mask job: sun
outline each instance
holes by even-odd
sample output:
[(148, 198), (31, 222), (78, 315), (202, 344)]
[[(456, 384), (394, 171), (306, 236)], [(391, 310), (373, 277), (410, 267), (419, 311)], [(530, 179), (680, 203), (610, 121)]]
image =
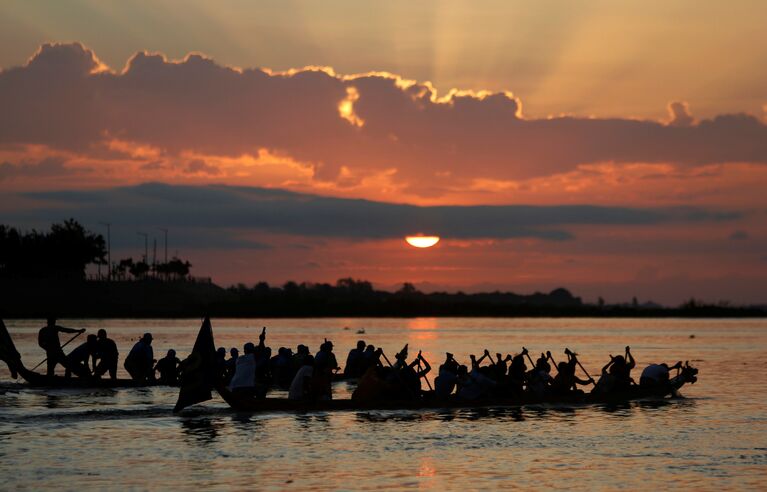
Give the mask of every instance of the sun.
[(435, 245), (440, 241), (440, 237), (436, 236), (422, 236), (407, 236), (405, 239), (408, 244), (414, 247), (419, 248), (427, 248), (431, 247)]

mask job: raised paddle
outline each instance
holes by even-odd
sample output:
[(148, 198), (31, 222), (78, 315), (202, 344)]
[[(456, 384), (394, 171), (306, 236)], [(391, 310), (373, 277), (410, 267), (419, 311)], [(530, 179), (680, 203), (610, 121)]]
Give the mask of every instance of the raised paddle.
[(523, 348), (523, 352), (527, 357), (530, 363), (531, 363), (532, 369), (535, 369), (535, 365), (528, 351), (524, 346)]
[(547, 359), (550, 359), (554, 366), (557, 370), (559, 372), (558, 366), (556, 362), (553, 358), (550, 351), (547, 351), (546, 354)]
[(589, 374), (584, 367), (577, 358), (575, 353), (574, 353), (567, 348), (566, 347), (565, 352), (569, 355), (576, 357), (576, 362), (577, 364), (592, 383), (592, 384), (596, 384), (594, 380)]
[(388, 365), (393, 368), (393, 366), (386, 355), (383, 351), (383, 349), (379, 349), (381, 350), (381, 354), (384, 358)]
[(390, 361), (381, 348), (381, 353), (388, 364), (395, 372), (395, 375), (399, 381), (408, 391), (413, 397), (417, 397), (409, 387), (403, 382), (398, 370), (394, 368)]
[[(423, 358), (421, 352), (419, 351), (418, 357), (419, 356), (418, 361), (419, 373), (422, 369), (421, 366), (421, 362), (422, 358), (425, 362), (425, 358)], [(433, 388), (429, 380), (426, 376), (426, 375), (421, 376), (427, 381), (427, 386), (429, 387), (430, 391), (433, 391)]]
[[(82, 330), (77, 333), (65, 343), (60, 347), (62, 349), (82, 334), (86, 330)], [(31, 370), (33, 371), (35, 370), (47, 361), (47, 357), (44, 359)]]

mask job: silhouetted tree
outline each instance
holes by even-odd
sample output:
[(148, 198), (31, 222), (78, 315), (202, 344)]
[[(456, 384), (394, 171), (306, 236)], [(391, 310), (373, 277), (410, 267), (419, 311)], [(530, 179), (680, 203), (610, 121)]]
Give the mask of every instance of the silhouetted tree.
[(132, 264), (129, 268), (129, 271), (132, 276), (138, 279), (142, 279), (145, 278), (151, 267), (144, 261), (140, 261)]
[(73, 219), (69, 219), (60, 224), (53, 224), (47, 234), (33, 230), (29, 233), (23, 234), (16, 229), (8, 226), (0, 225), (0, 276), (7, 277), (51, 278), (84, 279), (87, 264), (105, 262), (106, 251), (104, 238), (100, 235), (90, 233), (83, 226)]
[(412, 283), (406, 282), (397, 292), (396, 294), (404, 296), (410, 296), (421, 293), (417, 289)]

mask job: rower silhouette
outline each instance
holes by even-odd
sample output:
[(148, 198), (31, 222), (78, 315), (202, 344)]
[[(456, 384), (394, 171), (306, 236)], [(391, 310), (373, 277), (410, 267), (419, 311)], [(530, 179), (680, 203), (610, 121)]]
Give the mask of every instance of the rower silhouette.
[(59, 337), (59, 333), (65, 333), (80, 334), (85, 332), (85, 329), (78, 330), (57, 325), (55, 317), (48, 317), (46, 325), (39, 330), (38, 337), (38, 345), (46, 351), (47, 365), (47, 375), (52, 377), (55, 373), (55, 369), (58, 364), (62, 365), (65, 369), (69, 369), (69, 363), (62, 349)]

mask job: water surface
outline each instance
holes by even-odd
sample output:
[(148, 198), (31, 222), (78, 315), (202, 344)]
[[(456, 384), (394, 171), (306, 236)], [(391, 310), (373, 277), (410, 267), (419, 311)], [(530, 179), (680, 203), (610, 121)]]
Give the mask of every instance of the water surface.
[[(240, 346), (247, 341), (256, 341), (262, 325), (269, 326), (267, 343), (273, 348), (307, 343), (314, 352), (325, 337), (334, 341), (339, 362), (360, 338), (383, 348), (391, 356), (407, 341), (413, 350), (422, 349), (435, 368), (448, 350), (463, 360), (484, 350), (516, 353), (525, 345), (533, 352), (550, 349), (558, 359), (566, 346), (576, 351), (592, 376), (613, 355), (630, 345), (640, 368), (651, 362), (687, 360), (700, 369), (699, 383), (683, 388), (685, 399), (659, 403), (639, 402), (615, 407), (538, 405), (512, 409), (354, 412), (250, 415), (231, 412), (219, 398), (191, 408), (176, 417), (171, 412), (178, 390), (163, 387), (110, 390), (34, 390), (12, 383), (5, 366), (0, 372), (0, 472), (6, 489), (93, 488), (244, 488), (305, 490), (403, 488), (489, 490), (494, 487), (594, 489), (643, 489), (675, 487), (760, 489), (767, 474), (767, 412), (763, 411), (767, 387), (767, 320), (597, 319), (414, 319), (212, 320), (217, 346)], [(62, 320), (62, 324), (94, 331), (103, 326), (118, 343), (123, 357), (143, 331), (153, 332), (156, 355), (174, 347), (182, 358), (191, 348), (201, 320)], [(45, 357), (35, 343), (42, 321), (5, 321), (28, 367)], [(346, 397), (353, 388), (343, 382), (334, 388), (336, 397)]]

